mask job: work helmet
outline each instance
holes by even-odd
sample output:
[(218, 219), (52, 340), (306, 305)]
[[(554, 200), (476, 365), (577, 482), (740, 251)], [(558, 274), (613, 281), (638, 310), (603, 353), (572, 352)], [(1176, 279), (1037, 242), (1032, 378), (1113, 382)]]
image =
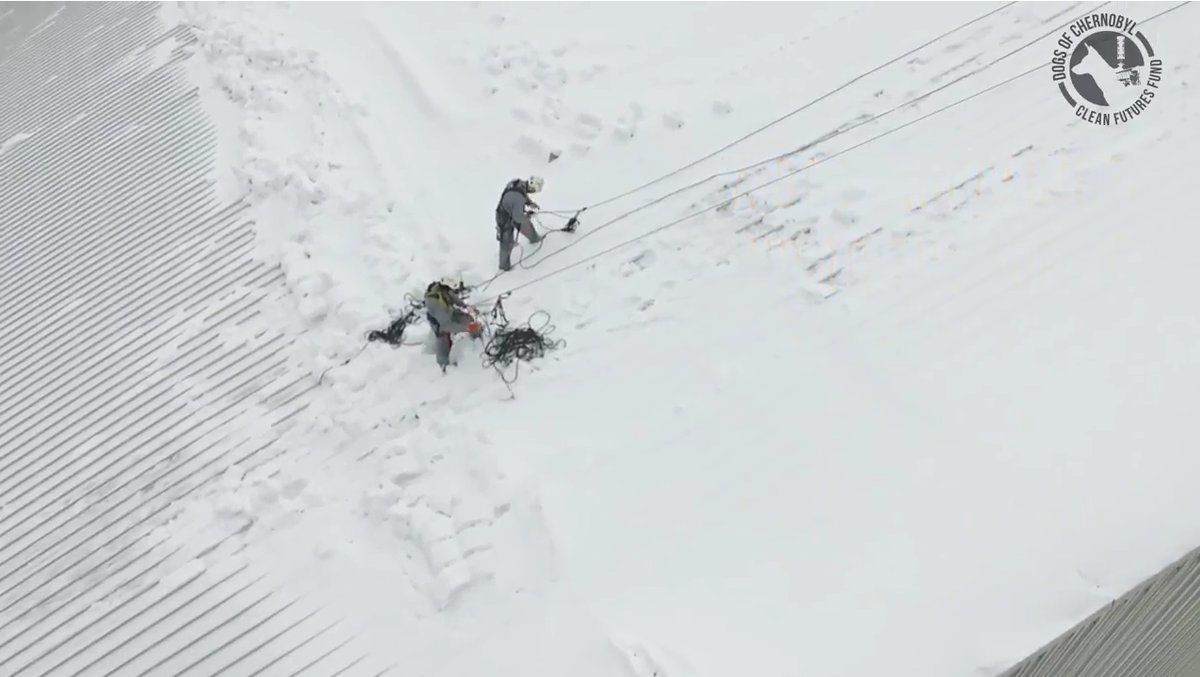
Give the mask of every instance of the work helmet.
[(539, 192), (544, 187), (544, 179), (539, 176), (530, 176), (525, 182), (526, 188), (528, 192), (533, 193)]
[(447, 275), (440, 278), (439, 282), (443, 285), (451, 289), (457, 288), (460, 282), (451, 276)]

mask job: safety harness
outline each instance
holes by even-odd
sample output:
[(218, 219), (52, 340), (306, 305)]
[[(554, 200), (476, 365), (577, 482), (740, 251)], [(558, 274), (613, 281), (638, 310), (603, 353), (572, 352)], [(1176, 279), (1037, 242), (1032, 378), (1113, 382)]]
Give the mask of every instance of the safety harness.
[[(466, 291), (465, 286), (461, 285), (457, 291), (440, 281), (434, 281), (427, 286), (425, 298), (433, 300), (444, 308), (448, 313), (452, 313), (456, 307), (456, 292), (461, 294)], [(440, 329), (439, 324), (431, 313), (427, 312), (426, 318), (435, 334), (440, 334)]]
[(452, 299), (454, 290), (440, 281), (436, 281), (427, 286), (426, 293), (426, 298), (432, 298), (448, 310), (452, 310), (453, 303)]
[(497, 204), (495, 211), (497, 230), (497, 241), (503, 240), (504, 233), (512, 231), (515, 225), (512, 215), (507, 212), (503, 207), (504, 199), (508, 193), (515, 191), (521, 193), (528, 201), (528, 194), (523, 188), (522, 179), (512, 179), (505, 187)]

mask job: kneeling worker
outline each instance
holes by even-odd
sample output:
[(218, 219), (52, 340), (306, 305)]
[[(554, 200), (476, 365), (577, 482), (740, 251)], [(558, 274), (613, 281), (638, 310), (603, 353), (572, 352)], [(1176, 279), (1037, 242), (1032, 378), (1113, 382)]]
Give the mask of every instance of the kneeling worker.
[(465, 305), (456, 292), (452, 282), (448, 277), (430, 284), (427, 288), (424, 301), (428, 320), (436, 338), (437, 344), (436, 358), (438, 364), (444, 373), (449, 363), (449, 359), (453, 334), (468, 332), (472, 338), (479, 338), (482, 334), (482, 325), (467, 312)]

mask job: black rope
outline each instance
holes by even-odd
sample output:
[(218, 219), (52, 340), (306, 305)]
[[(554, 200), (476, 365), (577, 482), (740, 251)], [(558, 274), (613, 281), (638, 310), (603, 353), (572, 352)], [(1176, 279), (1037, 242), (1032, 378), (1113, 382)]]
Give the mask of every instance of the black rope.
[[(546, 353), (563, 347), (567, 343), (562, 339), (551, 340), (549, 336), (556, 328), (550, 323), (551, 317), (547, 311), (537, 311), (521, 326), (511, 327), (503, 306), (503, 300), (508, 295), (503, 295), (496, 299), (487, 324), (491, 335), (483, 350), (482, 364), (486, 368), (494, 368), (511, 393), (511, 387), (519, 374), (519, 361), (530, 361), (544, 357)], [(534, 318), (544, 317), (544, 321), (538, 327), (534, 327)], [(510, 378), (503, 371), (517, 363)]]
[[(498, 364), (508, 365), (515, 360), (528, 360), (543, 356), (547, 350), (553, 350), (566, 344), (563, 340), (547, 341), (545, 337), (555, 329), (549, 324), (550, 315), (543, 310), (533, 314), (524, 327), (509, 329), (502, 305), (502, 300), (509, 297), (514, 291), (532, 285), (590, 261), (702, 214), (725, 206), (740, 198), (791, 177), (812, 167), (859, 148), (914, 124), (1034, 73), (1044, 68), (1048, 64), (1042, 64), (996, 84), (974, 93), (854, 145), (819, 159), (805, 166), (742, 192), (714, 206), (687, 215), (578, 261), (526, 282), (498, 295), (492, 299), (495, 304), (491, 312), (497, 328), (493, 333), (484, 353), (485, 366), (495, 367), (508, 387), (515, 379), (516, 373), (511, 382), (500, 370)], [(922, 100), (951, 85), (973, 75), (1026, 48), (1035, 42), (1057, 31), (1056, 29), (1033, 41), (1015, 49), (983, 66), (922, 95), (882, 113), (855, 124), (844, 130), (836, 130), (801, 148), (751, 166), (751, 168), (793, 154), (839, 134)], [(393, 337), (402, 338), (403, 330), (419, 320), (412, 307), (410, 312), (392, 323), (385, 331), (373, 331), (368, 336), (368, 340), (383, 340), (391, 343)], [(578, 223), (578, 216), (589, 207), (585, 207), (578, 210), (543, 210), (537, 213), (566, 218), (565, 214), (574, 211), (574, 216), (570, 217), (567, 227), (545, 231), (541, 242), (529, 255), (536, 253), (548, 234), (556, 232), (571, 232)], [(470, 288), (461, 283), (458, 291), (463, 292), (485, 289), (506, 271), (500, 271), (484, 282)], [(1175, 11), (1190, 3), (1185, 1), (1143, 20), (1143, 24)], [(702, 161), (778, 122), (777, 120), (735, 142), (697, 161), (693, 165)], [(532, 328), (532, 319), (543, 314), (547, 319), (540, 329)], [(1010, 6), (1013, 2), (955, 29), (951, 33)], [(634, 211), (638, 211), (679, 192), (675, 191)], [(668, 177), (664, 176), (625, 194), (634, 192)], [(1090, 14), (1110, 3), (1104, 2), (1084, 14)], [(601, 226), (602, 228), (632, 213), (628, 212)], [(529, 269), (535, 267), (540, 261), (522, 268)], [(815, 103), (814, 101), (797, 110), (793, 114)], [(614, 201), (616, 197), (596, 205)], [(926, 43), (931, 44), (945, 35)], [(554, 252), (558, 253), (575, 243)], [(365, 350), (365, 345), (355, 356)], [(678, 173), (690, 165), (672, 173)], [(341, 364), (347, 364), (353, 356)], [(321, 374), (322, 379), (329, 369)], [(524, 256), (517, 263), (522, 264)], [(506, 338), (511, 335), (518, 338)]]
[[(864, 116), (815, 138), (793, 149), (739, 168), (715, 173), (702, 179), (670, 191), (643, 204), (634, 207), (588, 230), (567, 244), (528, 264), (526, 260), (535, 256), (541, 251), (545, 238), (529, 252), (518, 244), (513, 250), (519, 255), (515, 265), (525, 270), (533, 269), (554, 257), (582, 243), (585, 239), (638, 213), (680, 194), (722, 177), (736, 175), (792, 157), (849, 132), (916, 104), (964, 80), (980, 73), (1039, 42), (1048, 36), (1058, 32), (1059, 26), (981, 66), (920, 95), (914, 97), (878, 114)], [(575, 210), (566, 227), (547, 232), (574, 232), (579, 223), (578, 218), (584, 211), (613, 202), (662, 181), (704, 161), (798, 113), (869, 75), (910, 55), (960, 30), (1007, 8), (1016, 3), (1010, 2), (933, 39), (873, 69), (862, 74), (822, 96), (690, 164), (615, 197)], [(499, 271), (491, 277), (480, 283), (479, 289), (486, 289), (507, 271)], [(536, 214), (549, 214), (563, 218), (572, 210), (539, 210)], [(1087, 16), (1110, 4), (1111, 0), (1106, 0), (1080, 16)], [(1076, 7), (1081, 3), (1075, 3), (1069, 9)], [(810, 166), (821, 163), (815, 160)], [(1061, 25), (1068, 25), (1078, 18)]]
[(1009, 2), (1001, 6), (938, 35), (892, 59), (872, 68), (818, 97), (717, 149), (702, 157), (668, 173), (614, 196), (587, 206), (586, 209), (602, 206), (633, 194), (661, 182), (720, 154), (772, 127), (802, 112), (867, 77), (945, 38), (1018, 3)]
[(384, 330), (372, 330), (366, 335), (367, 341), (359, 350), (339, 364), (333, 365), (327, 368), (320, 374), (317, 383), (322, 383), (324, 378), (331, 370), (346, 366), (365, 351), (371, 342), (382, 342), (394, 346), (413, 345), (405, 343), (403, 339), (405, 330), (420, 323), (423, 318), (420, 311), (424, 309), (424, 302), (417, 299), (411, 294), (406, 294), (407, 309), (405, 313), (391, 322)]
[[(574, 233), (579, 224), (579, 216), (583, 210), (579, 210), (569, 217), (563, 212), (541, 211), (531, 214), (530, 217), (537, 227), (541, 238), (533, 249), (527, 252), (524, 247), (519, 241), (515, 243), (512, 252), (517, 254), (516, 265), (524, 269), (530, 269), (536, 266), (536, 262), (528, 266), (524, 265), (525, 260), (537, 254), (543, 246), (548, 236), (558, 233)], [(471, 287), (472, 290), (484, 291), (494, 282), (509, 271), (500, 270), (488, 278)], [(547, 228), (542, 225), (539, 217), (544, 215), (553, 216), (567, 222), (562, 228)], [(518, 237), (519, 233), (514, 233), (514, 238)]]
[[(866, 125), (880, 120), (903, 109), (909, 108), (954, 85), (978, 74), (1058, 33), (1061, 28), (1079, 19), (1092, 14), (1111, 3), (1107, 0), (1075, 18), (1052, 29), (1000, 56), (978, 67), (928, 91), (900, 103), (880, 113), (865, 116), (830, 131), (795, 148), (735, 169), (718, 172), (699, 180), (678, 188), (619, 214), (597, 226), (591, 227), (571, 242), (527, 265), (522, 261), (526, 256), (534, 256), (538, 250), (530, 251), (517, 262), (524, 269), (532, 269), (552, 258), (580, 244), (589, 237), (639, 212), (661, 203), (668, 199), (722, 177), (737, 175), (789, 158), (812, 149), (828, 141)], [(728, 184), (722, 187), (726, 189), (733, 187)], [(819, 164), (818, 160), (808, 166)]]
[[(1076, 18), (1055, 28), (983, 65), (922, 94), (914, 97), (878, 114), (865, 116), (837, 128), (786, 152), (734, 169), (715, 173), (702, 179), (670, 191), (643, 204), (634, 207), (588, 230), (567, 244), (528, 264), (526, 260), (537, 255), (541, 250), (545, 239), (529, 252), (518, 244), (513, 250), (519, 255), (515, 265), (525, 270), (533, 269), (554, 257), (580, 244), (589, 237), (639, 212), (664, 202), (668, 199), (722, 177), (736, 175), (792, 157), (860, 127), (877, 121), (900, 110), (914, 106), (924, 100), (966, 79), (974, 76), (1010, 57), (1036, 44), (1079, 18), (1094, 13), (1112, 2), (1107, 0)], [(691, 164), (617, 197), (622, 197), (659, 182), (719, 153), (737, 143), (816, 103), (818, 99), (771, 123)], [(1006, 8), (1014, 3), (1009, 3), (951, 31), (875, 69), (879, 69), (915, 52), (945, 36)], [(612, 202), (616, 197), (574, 211), (567, 227), (547, 232), (573, 232), (578, 225), (578, 217), (586, 210)], [(480, 289), (486, 289), (507, 271), (500, 271), (478, 285)], [(540, 210), (537, 214), (549, 214), (564, 218), (571, 210)], [(828, 96), (875, 71), (869, 71), (824, 96)], [(827, 157), (813, 162), (809, 166), (820, 165)], [(1076, 7), (1080, 3), (1075, 3), (1069, 9)], [(724, 188), (733, 187), (727, 184)]]
[(333, 365), (327, 368), (323, 371), (318, 379), (317, 383), (321, 384), (326, 374), (330, 371), (347, 365), (364, 352), (369, 344), (370, 343), (363, 345), (358, 351), (339, 364)]
[[(535, 312), (523, 326), (511, 327), (503, 306), (503, 299), (508, 298), (507, 293), (492, 300), (488, 321), (484, 323), (489, 333), (489, 339), (483, 351), (483, 366), (494, 368), (510, 392), (515, 397), (511, 387), (519, 372), (519, 364), (514, 370), (511, 378), (505, 375), (504, 370), (519, 361), (530, 361), (544, 356), (547, 351), (558, 349), (565, 345), (565, 340), (551, 340), (547, 337), (555, 330), (549, 323), (550, 315), (544, 311)], [(392, 321), (386, 329), (369, 331), (366, 342), (356, 353), (339, 364), (330, 367), (323, 371), (318, 379), (318, 385), (329, 371), (346, 365), (363, 353), (371, 342), (384, 342), (393, 346), (412, 345), (403, 341), (405, 329), (421, 322), (425, 302), (407, 294), (408, 308), (405, 314)], [(452, 290), (460, 300), (464, 300), (478, 287), (470, 287), (461, 282)], [(538, 328), (533, 327), (533, 319), (543, 314), (547, 320)], [(481, 308), (470, 306), (477, 321), (482, 314)]]
[(420, 311), (424, 309), (424, 302), (415, 298), (410, 294), (406, 294), (408, 308), (405, 314), (392, 321), (385, 330), (371, 330), (367, 335), (367, 342), (378, 341), (395, 346), (403, 345), (403, 334), (406, 329), (419, 323), (422, 318)]
[(391, 322), (387, 328), (383, 330), (373, 330), (367, 334), (367, 341), (378, 341), (387, 343), (394, 346), (402, 345), (403, 341), (403, 333), (409, 326), (415, 324), (419, 321), (414, 312), (410, 312)]
[[(1049, 66), (1051, 62), (1046, 62), (934, 110), (855, 144), (815, 160), (797, 169), (741, 192), (713, 206), (698, 210), (577, 261), (511, 288), (503, 294), (509, 294), (601, 257), (616, 250), (706, 213), (722, 208), (741, 198), (792, 177), (821, 164), (874, 142), (915, 124), (1035, 73)], [(1141, 21), (1143, 24), (1176, 10), (1191, 2), (1183, 2)], [(1089, 14), (1109, 3), (1105, 2), (1092, 9)]]
[[(546, 336), (553, 331), (553, 326), (549, 325), (549, 314), (545, 311), (539, 311), (533, 314), (525, 326), (510, 328), (502, 328), (496, 331), (484, 350), (484, 366), (489, 367), (497, 363), (506, 367), (515, 360), (530, 361), (544, 356), (546, 352), (562, 347), (565, 343), (562, 339), (551, 341)], [(536, 329), (532, 326), (533, 317), (544, 315), (546, 319), (540, 328)]]
[[(538, 215), (553, 215), (565, 219), (567, 214), (573, 214), (564, 228), (548, 230), (545, 234), (560, 232), (574, 233), (579, 224), (579, 217), (587, 210), (608, 204), (652, 186), (710, 159), (841, 91), (858, 81), (921, 50), (954, 33), (1008, 8), (1016, 3), (1010, 2), (939, 35), (908, 51), (853, 78), (823, 95), (696, 160), (686, 165), (616, 196), (577, 209), (567, 210), (537, 210)], [(544, 237), (535, 248), (527, 252), (519, 244), (513, 249), (519, 255), (516, 265), (526, 270), (534, 268), (554, 256), (574, 246), (591, 235), (674, 196), (721, 177), (740, 173), (790, 157), (906, 106), (911, 105), (979, 71), (978, 70), (947, 83), (941, 87), (876, 116), (870, 116), (849, 125), (840, 127), (785, 153), (736, 169), (717, 173), (698, 181), (679, 188), (620, 214), (583, 234), (575, 241), (528, 265), (524, 261), (536, 255), (542, 248)], [(486, 289), (507, 271), (500, 271), (477, 285), (478, 289)], [(1010, 53), (996, 61), (1009, 57)]]

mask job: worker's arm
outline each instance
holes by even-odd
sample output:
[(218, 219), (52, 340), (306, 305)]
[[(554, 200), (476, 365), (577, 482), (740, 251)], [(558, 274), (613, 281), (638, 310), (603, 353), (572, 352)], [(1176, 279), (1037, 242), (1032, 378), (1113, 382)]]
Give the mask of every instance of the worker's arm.
[(502, 208), (508, 213), (519, 228), (528, 227), (532, 225), (529, 216), (526, 211), (526, 205), (531, 203), (526, 196), (519, 192), (514, 190), (505, 194), (502, 203)]

